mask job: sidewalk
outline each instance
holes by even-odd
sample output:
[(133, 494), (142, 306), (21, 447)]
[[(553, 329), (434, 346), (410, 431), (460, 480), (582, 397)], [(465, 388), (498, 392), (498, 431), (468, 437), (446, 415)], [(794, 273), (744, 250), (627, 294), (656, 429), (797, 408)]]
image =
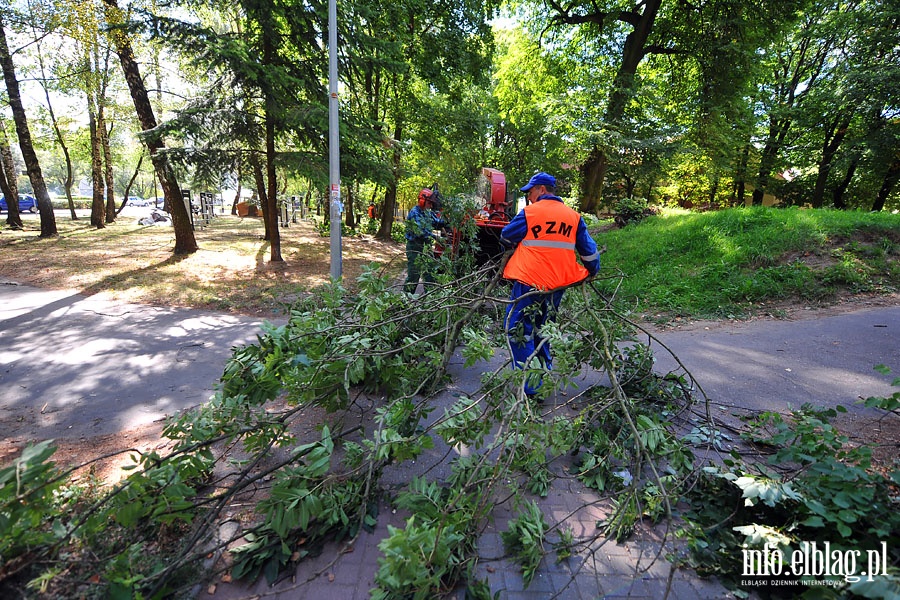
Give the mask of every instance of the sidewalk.
[(233, 346), (254, 342), (261, 320), (191, 310), (109, 302), (94, 296), (86, 297), (71, 291), (44, 290), (0, 280), (0, 405), (0, 441), (21, 446), (31, 440), (102, 435), (154, 422), (178, 411), (207, 401)]
[[(874, 364), (886, 364), (900, 373), (900, 306), (866, 309), (820, 318), (802, 313), (786, 321), (761, 320), (696, 325), (679, 330), (657, 331), (651, 345), (657, 360), (656, 372), (665, 373), (683, 364), (704, 389), (716, 419), (738, 426), (745, 411), (784, 410), (807, 403), (831, 407), (840, 404), (850, 408), (859, 397), (893, 394), (892, 378), (873, 371)], [(650, 528), (640, 525), (632, 538), (621, 544), (600, 537), (597, 523), (606, 517), (610, 503), (567, 474), (571, 463), (556, 465), (557, 478), (549, 495), (543, 499), (535, 498), (551, 527), (564, 523), (578, 539), (590, 540), (580, 553), (556, 564), (554, 552), (548, 553), (530, 586), (524, 590), (520, 568), (502, 557), (504, 553), (500, 537), (512, 508), (508, 503), (496, 506), (494, 519), (478, 540), (480, 560), (476, 577), (489, 581), (492, 592), (507, 600), (633, 598), (686, 600), (735, 598), (714, 579), (705, 579), (686, 569), (675, 570), (666, 560), (666, 554), (676, 549), (671, 533), (662, 525)], [(390, 514), (390, 506), (383, 504), (375, 533), (362, 533), (349, 552), (335, 546), (316, 559), (301, 562), (292, 578), (270, 588), (263, 580), (252, 585), (219, 584), (210, 599), (231, 600), (257, 598), (335, 600), (369, 598), (378, 568), (378, 543), (386, 534), (388, 524), (402, 528), (406, 515)], [(479, 373), (463, 372), (461, 358), (453, 362), (455, 387), (435, 399), (438, 414), (453, 401), (452, 393), (477, 388)], [(403, 484), (415, 473), (385, 473), (384, 482)], [(448, 449), (437, 447), (419, 462), (427, 464)], [(854, 407), (849, 416), (880, 415), (862, 407)], [(465, 600), (464, 589), (449, 597)]]

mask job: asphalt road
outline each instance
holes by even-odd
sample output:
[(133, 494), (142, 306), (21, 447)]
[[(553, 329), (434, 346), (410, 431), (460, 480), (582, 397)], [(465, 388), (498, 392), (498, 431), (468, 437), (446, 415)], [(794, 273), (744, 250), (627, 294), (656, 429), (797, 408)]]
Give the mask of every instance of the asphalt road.
[[(665, 372), (678, 367), (675, 355), (692, 374), (714, 406), (783, 411), (789, 407), (798, 408), (805, 403), (832, 408), (838, 404), (850, 408), (860, 397), (889, 396), (900, 389), (890, 385), (894, 378), (900, 377), (900, 305), (882, 307), (868, 307), (824, 316), (805, 310), (794, 311), (788, 320), (761, 319), (700, 324), (659, 333), (659, 339), (671, 352), (658, 343), (651, 344), (657, 361), (657, 371)], [(873, 369), (881, 363), (893, 369), (892, 375), (883, 375)], [(864, 414), (868, 409), (854, 407)]]

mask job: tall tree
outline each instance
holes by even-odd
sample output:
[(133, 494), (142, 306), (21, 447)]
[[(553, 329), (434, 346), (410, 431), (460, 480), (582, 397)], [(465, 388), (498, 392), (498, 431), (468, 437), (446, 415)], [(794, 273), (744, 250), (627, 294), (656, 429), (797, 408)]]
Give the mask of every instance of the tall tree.
[(798, 122), (803, 129), (811, 133), (812, 142), (803, 146), (801, 152), (809, 154), (811, 159), (817, 153), (815, 181), (809, 203), (816, 209), (824, 204), (826, 188), (836, 158), (848, 135), (852, 135), (851, 126), (860, 111), (866, 104), (853, 83), (853, 63), (860, 48), (854, 48), (859, 42), (859, 24), (864, 1), (853, 0), (842, 4), (824, 15), (820, 25), (821, 29), (846, 32), (835, 46), (834, 51), (826, 60), (826, 66), (821, 85), (814, 87), (807, 102), (799, 107)]
[[(4, 123), (2, 118), (0, 118), (0, 192), (2, 192), (6, 199), (11, 199), (18, 198), (17, 172), (14, 162)], [(7, 201), (8, 206), (6, 224), (13, 229), (22, 229), (24, 225), (18, 210), (18, 202)]]
[[(43, 50), (43, 41), (39, 39), (36, 49), (38, 64), (40, 71), (40, 83), (43, 90), (51, 122), (56, 140), (63, 154), (66, 168), (63, 184), (71, 219), (78, 220), (75, 208), (72, 191), (74, 183), (74, 167), (68, 144), (61, 125), (54, 109), (54, 103), (51, 97), (51, 85), (49, 81)], [(38, 38), (36, 28), (33, 33)]]
[(83, 48), (83, 67), (82, 71), (85, 82), (85, 88), (90, 135), (90, 144), (92, 187), (92, 196), (90, 222), (94, 227), (101, 229), (105, 227), (105, 200), (106, 180), (104, 176), (103, 153), (103, 136), (105, 132), (105, 124), (102, 118), (102, 108), (104, 101), (103, 71), (101, 67), (99, 37), (95, 35), (86, 39)]
[[(103, 155), (104, 169), (104, 177), (106, 192), (106, 197), (104, 215), (105, 222), (108, 224), (114, 222), (117, 214), (115, 198), (114, 169), (110, 141), (114, 124), (110, 124), (107, 128), (107, 113), (105, 100), (99, 107), (98, 121), (100, 136), (100, 142)], [(105, 90), (101, 97), (106, 98)]]
[[(854, 112), (853, 108), (846, 106), (824, 123), (822, 128), (823, 138), (816, 179), (810, 202), (814, 208), (820, 208), (824, 202), (826, 186), (837, 153), (847, 135)], [(840, 205), (835, 208), (842, 208)]]
[[(750, 176), (750, 150), (753, 145), (756, 117), (753, 113), (755, 86), (760, 76), (767, 75), (760, 67), (760, 56), (780, 30), (790, 28), (796, 19), (792, 12), (799, 2), (772, 3), (715, 1), (696, 4), (694, 10), (685, 11), (675, 25), (678, 46), (685, 51), (679, 63), (690, 73), (696, 67), (695, 92), (686, 94), (686, 99), (696, 94), (695, 109), (690, 104), (680, 103), (680, 110), (689, 121), (688, 145), (696, 155), (695, 161), (709, 186), (705, 204), (720, 205), (724, 202), (744, 204), (746, 184)], [(731, 188), (722, 190), (722, 183), (731, 180)], [(705, 200), (693, 197), (694, 202)]]
[(893, 159), (885, 173), (882, 183), (872, 205), (871, 210), (876, 212), (884, 209), (888, 197), (892, 193), (900, 179), (900, 150), (896, 150)]
[(165, 146), (156, 129), (157, 123), (127, 32), (122, 27), (125, 22), (124, 16), (119, 8), (116, 0), (103, 0), (105, 16), (108, 24), (113, 27), (112, 36), (139, 121), (144, 132), (143, 140), (147, 147), (166, 200), (171, 212), (175, 236), (175, 245), (173, 252), (177, 255), (194, 253), (198, 248), (188, 210), (182, 201), (180, 184), (163, 151)]
[[(284, 122), (279, 117), (277, 87), (274, 79), (263, 79), (262, 89), (264, 110), (265, 168), (264, 185), (260, 185), (260, 200), (263, 205), (263, 216), (266, 226), (266, 234), (270, 244), (270, 262), (283, 262), (278, 224), (277, 203), (276, 148), (276, 126)], [(262, 60), (262, 68), (266, 71), (277, 68), (276, 59), (280, 46), (286, 32), (280, 29), (279, 25), (288, 23), (287, 15), (276, 15), (266, 6), (262, 11), (256, 2), (246, 2), (249, 17), (255, 20), (261, 30)]]
[(190, 139), (191, 147), (170, 154), (179, 162), (207, 175), (216, 174), (216, 179), (239, 163), (239, 172), (251, 175), (261, 204), (273, 262), (281, 262), (280, 235), (277, 229), (278, 170), (314, 177), (327, 173), (320, 158), (324, 156), (327, 115), (321, 42), (326, 35), (324, 5), (285, 0), (270, 2), (245, 0), (211, 13), (202, 2), (183, 0), (182, 7), (201, 15), (202, 19), (184, 20), (165, 15), (145, 15), (149, 30), (178, 50), (210, 90), (208, 94), (201, 93), (163, 127), (164, 131)]
[(0, 10), (0, 61), (16, 128), (20, 148), (38, 205), (41, 223), (41, 238), (56, 237), (58, 233), (53, 208), (34, 148), (16, 76), (14, 63), (8, 45), (3, 14)]
[(554, 57), (540, 47), (539, 43), (524, 30), (507, 30), (499, 34), (498, 52), (494, 62), (494, 83), (492, 95), (496, 105), (496, 118), (491, 131), (493, 152), (496, 162), (491, 165), (503, 171), (510, 182), (526, 181), (536, 168), (561, 175), (560, 166), (565, 162), (571, 162), (573, 157), (565, 154), (566, 142), (564, 136), (573, 133), (565, 128), (564, 108), (554, 99), (567, 97), (567, 88), (558, 76)]
[[(594, 48), (609, 73), (605, 99), (593, 96), (590, 102), (604, 106), (602, 115), (582, 127), (593, 135), (583, 137), (584, 153), (580, 168), (582, 209), (595, 212), (600, 205), (605, 181), (613, 157), (618, 153), (619, 140), (632, 140), (641, 126), (640, 118), (633, 114), (643, 87), (642, 67), (648, 57), (673, 57), (668, 66), (674, 71), (698, 71), (697, 84), (690, 97), (682, 100), (685, 111), (701, 110), (700, 124), (728, 123), (728, 118), (715, 118), (717, 105), (724, 106), (726, 96), (738, 96), (745, 91), (740, 81), (749, 71), (740, 67), (750, 62), (747, 57), (763, 37), (755, 32), (767, 28), (770, 36), (791, 19), (785, 19), (805, 0), (790, 0), (774, 3), (763, 0), (712, 0), (696, 3), (656, 0), (575, 0), (566, 4), (555, 0), (535, 0), (524, 3), (532, 8), (530, 26), (546, 36), (556, 33), (551, 43), (570, 47), (568, 40), (575, 39), (583, 46)], [(725, 85), (729, 76), (737, 78), (737, 85)], [(587, 114), (593, 111), (587, 104), (580, 108)], [(644, 135), (654, 133), (645, 129)]]
[(765, 98), (768, 124), (752, 198), (754, 205), (761, 205), (779, 156), (783, 149), (788, 135), (795, 121), (798, 108), (823, 79), (827, 59), (844, 38), (844, 33), (832, 30), (823, 30), (821, 23), (824, 16), (831, 8), (826, 5), (822, 5), (805, 14), (798, 29), (785, 36), (784, 42), (772, 52), (772, 78), (766, 88), (768, 93), (760, 95)]
[[(176, 153), (179, 160), (195, 169), (233, 170), (236, 157), (240, 157), (240, 171), (252, 176), (260, 198), (268, 205), (278, 188), (276, 173), (309, 180), (320, 189), (327, 184), (327, 79), (321, 41), (327, 37), (327, 14), (324, 3), (311, 4), (295, 0), (264, 2), (245, 0), (210, 12), (205, 1), (182, 0), (181, 6), (202, 17), (191, 21), (150, 14), (148, 30), (180, 50), (216, 92), (193, 99), (189, 107), (164, 126), (165, 130), (191, 138), (191, 148)], [(470, 0), (457, 3), (452, 11), (436, 0), (407, 0), (403, 2), (368, 0), (340, 5), (339, 58), (343, 86), (341, 102), (341, 169), (346, 186), (369, 180), (385, 191), (384, 222), (380, 235), (390, 236), (398, 185), (404, 175), (404, 151), (412, 146), (416, 135), (430, 128), (415, 128), (427, 118), (423, 109), (432, 95), (450, 93), (461, 76), (487, 78), (490, 35), (486, 21), (493, 6)], [(247, 156), (262, 157), (258, 171)], [(274, 220), (278, 206), (267, 212)]]
[(447, 10), (446, 4), (435, 0), (370, 0), (346, 5), (346, 31), (342, 30), (342, 81), (346, 83), (348, 100), (342, 107), (342, 149), (348, 136), (352, 141), (347, 145), (355, 151), (353, 165), (357, 175), (378, 182), (384, 189), (381, 224), (376, 236), (383, 239), (390, 238), (400, 185), (406, 175), (404, 157), (419, 131), (434, 131), (427, 124), (432, 117), (430, 97), (440, 95), (459, 103), (467, 83), (485, 83), (490, 71), (490, 58), (493, 46), (492, 36), (488, 22), (495, 12), (496, 1), (457, 0), (453, 10)]
[[(605, 25), (610, 22), (627, 25), (630, 30), (625, 37), (618, 69), (610, 90), (603, 119), (604, 126), (615, 132), (622, 126), (629, 98), (634, 94), (637, 86), (635, 79), (638, 66), (647, 54), (655, 52), (672, 52), (671, 48), (650, 44), (650, 37), (663, 0), (648, 0), (637, 3), (626, 9), (614, 8), (607, 10), (598, 9), (597, 5), (587, 11), (581, 6), (564, 6), (555, 0), (547, 0), (556, 14), (555, 19), (561, 23), (573, 25), (592, 23), (602, 31)], [(582, 209), (589, 212), (596, 211), (601, 202), (603, 185), (609, 165), (609, 150), (598, 140), (590, 149), (587, 157), (581, 167), (582, 179)]]
[(870, 210), (877, 211), (884, 209), (891, 194), (895, 194), (900, 176), (900, 51), (900, 6), (895, 2), (872, 0), (863, 3), (869, 27), (861, 28), (857, 39), (862, 50), (869, 50), (862, 60), (857, 60), (858, 83), (857, 88), (869, 92), (863, 105), (869, 106), (869, 130), (877, 135), (868, 135), (870, 149), (877, 158), (872, 161), (875, 173), (880, 177), (880, 183)]

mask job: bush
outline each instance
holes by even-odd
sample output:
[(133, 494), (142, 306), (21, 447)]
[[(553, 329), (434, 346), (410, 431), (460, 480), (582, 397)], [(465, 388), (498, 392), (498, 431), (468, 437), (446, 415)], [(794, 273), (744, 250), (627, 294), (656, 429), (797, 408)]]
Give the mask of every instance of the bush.
[[(73, 202), (75, 209), (90, 209), (92, 205), (92, 198), (81, 196), (73, 196)], [(51, 199), (52, 206), (56, 210), (69, 210), (68, 199), (64, 196)]]
[[(320, 222), (316, 222), (316, 230), (321, 237), (330, 237), (331, 233), (331, 224), (329, 219), (324, 219)], [(358, 231), (350, 227), (342, 220), (341, 223), (341, 235), (347, 237), (351, 237), (359, 235)]]
[(405, 223), (399, 222), (394, 222), (392, 226), (391, 233), (391, 237), (394, 242), (401, 243), (406, 243), (405, 232)]
[(614, 209), (616, 213), (615, 222), (618, 227), (622, 228), (631, 223), (638, 223), (646, 217), (658, 214), (658, 209), (651, 207), (646, 199), (635, 197), (621, 199), (615, 204)]
[[(886, 550), (888, 563), (866, 583), (897, 589), (896, 566), (900, 559), (896, 547), (897, 533), (900, 529), (900, 513), (896, 509), (896, 486), (900, 479), (900, 471), (895, 464), (892, 471), (874, 468), (871, 448), (854, 446), (829, 421), (845, 408), (821, 410), (805, 405), (786, 418), (777, 413), (763, 413), (750, 422), (750, 431), (743, 435), (754, 443), (773, 448), (766, 465), (745, 462), (735, 450), (724, 462), (724, 467), (707, 466), (687, 497), (692, 508), (684, 515), (690, 525), (681, 533), (687, 537), (691, 557), (686, 561), (702, 575), (717, 574), (729, 588), (748, 585), (743, 574), (744, 553), (766, 547), (777, 549), (779, 556), (792, 557), (798, 548), (817, 543), (820, 548), (828, 544), (862, 552)], [(860, 591), (854, 586), (847, 586), (858, 573), (833, 573), (835, 589), (849, 596)], [(768, 597), (784, 590), (777, 587), (765, 588), (765, 579), (749, 583), (753, 591)], [(790, 564), (779, 564), (787, 572), (783, 578), (791, 578)], [(807, 583), (798, 579), (795, 591), (802, 591)], [(897, 597), (892, 595), (865, 595), (869, 597)], [(816, 592), (813, 581), (808, 593)]]

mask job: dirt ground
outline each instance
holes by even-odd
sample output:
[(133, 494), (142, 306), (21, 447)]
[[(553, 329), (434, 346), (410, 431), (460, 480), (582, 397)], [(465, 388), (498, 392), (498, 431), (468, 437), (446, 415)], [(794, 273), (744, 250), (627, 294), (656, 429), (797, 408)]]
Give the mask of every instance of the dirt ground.
[[(174, 235), (170, 226), (144, 226), (137, 222), (151, 209), (127, 206), (116, 222), (100, 230), (91, 227), (85, 217), (73, 222), (65, 211), (56, 211), (59, 238), (41, 239), (38, 215), (24, 214), (25, 229), (17, 232), (4, 227), (0, 236), (0, 278), (49, 289), (72, 289), (87, 295), (100, 294), (111, 299), (154, 305), (190, 307), (251, 316), (270, 317), (283, 314), (287, 306), (301, 294), (330, 280), (330, 239), (318, 234), (315, 220), (307, 219), (279, 228), (282, 262), (271, 261), (271, 244), (263, 239), (264, 229), (261, 219), (221, 215), (206, 225), (199, 221), (194, 234), (200, 249), (189, 256), (173, 257)], [(375, 264), (399, 276), (405, 269), (405, 247), (394, 242), (378, 240), (370, 235), (342, 236), (342, 274), (344, 285), (351, 287), (366, 265)]]

